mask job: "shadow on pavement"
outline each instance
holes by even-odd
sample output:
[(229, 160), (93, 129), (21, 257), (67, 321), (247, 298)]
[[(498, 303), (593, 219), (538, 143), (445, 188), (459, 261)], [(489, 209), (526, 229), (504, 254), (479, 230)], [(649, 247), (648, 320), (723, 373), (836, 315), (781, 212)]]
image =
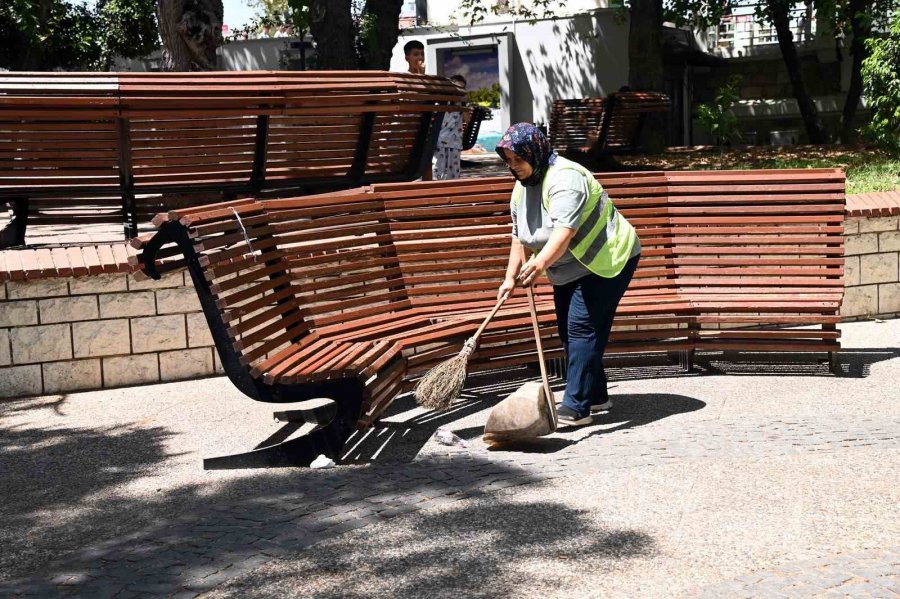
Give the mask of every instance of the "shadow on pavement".
[(63, 410), (70, 398), (67, 394), (61, 395), (50, 395), (39, 398), (34, 398), (10, 400), (3, 400), (3, 414), (14, 414), (20, 412), (26, 412), (36, 410), (44, 410), (48, 408), (52, 408), (56, 415), (64, 415)]
[[(439, 427), (444, 427), (466, 441), (479, 440), (483, 433), (483, 424), (462, 428), (452, 426), (471, 415), (488, 410), (531, 378), (527, 369), (516, 369), (492, 376), (486, 373), (471, 375), (462, 398), (448, 412), (423, 412), (405, 419), (396, 419), (404, 413), (416, 409), (415, 401), (411, 394), (399, 397), (386, 415), (386, 420), (370, 430), (355, 434), (347, 444), (343, 463), (350, 464), (393, 462), (413, 462)], [(596, 415), (594, 424), (607, 427), (592, 434), (597, 435), (649, 424), (668, 416), (702, 409), (707, 404), (694, 398), (670, 394), (613, 394), (615, 406), (611, 413)], [(578, 441), (557, 437), (549, 437), (525, 442), (504, 444), (498, 449), (533, 454), (552, 454), (569, 447)], [(554, 392), (563, 390), (566, 382), (558, 377), (550, 380)], [(560, 427), (560, 433), (564, 434), (573, 430)]]
[(548, 592), (565, 586), (565, 577), (585, 575), (585, 567), (593, 573), (615, 568), (625, 560), (652, 555), (657, 551), (655, 539), (640, 530), (608, 528), (591, 520), (589, 513), (557, 502), (521, 502), (499, 495), (438, 512), (425, 512), (391, 528), (334, 538), (319, 544), (313, 550), (291, 555), (262, 569), (235, 580), (217, 590), (216, 597), (264, 597), (287, 596), (329, 598), (398, 597), (508, 597), (535, 596), (537, 588), (547, 586)]
[[(504, 444), (497, 447), (497, 451), (544, 454), (554, 453), (575, 445), (589, 438), (647, 425), (673, 415), (681, 414), (703, 409), (707, 404), (700, 400), (682, 395), (670, 394), (633, 394), (617, 395), (612, 395), (614, 406), (611, 411), (593, 416), (592, 426), (603, 426), (580, 439), (568, 439), (556, 437), (536, 439), (526, 442)], [(454, 432), (466, 439), (473, 439), (481, 436), (483, 427), (473, 427)], [(577, 429), (560, 425), (557, 434), (565, 435)]]
[(869, 376), (871, 367), (875, 364), (885, 361), (900, 357), (900, 348), (854, 348), (839, 352), (838, 357), (838, 377), (853, 378), (864, 378)]
[(145, 476), (173, 454), (166, 453), (164, 445), (169, 433), (161, 427), (141, 429), (122, 426), (99, 428), (57, 428), (40, 429), (16, 427), (0, 428), (0, 472), (2, 476), (0, 487), (0, 545), (17, 550), (0, 552), (0, 571), (4, 577), (19, 573), (20, 568), (51, 558), (59, 552), (80, 547), (82, 535), (92, 536), (117, 533), (121, 524), (107, 520), (107, 516), (121, 518), (124, 514), (76, 509), (93, 496), (102, 495)]
[(234, 565), (249, 563), (249, 570), (271, 559), (273, 548), (292, 553), (363, 526), (429, 507), (432, 497), (453, 500), (481, 496), (490, 484), (518, 485), (539, 482), (541, 478), (511, 466), (476, 458), (464, 458), (464, 464), (444, 459), (427, 463), (347, 466), (325, 470), (272, 469), (209, 474), (206, 478), (175, 485), (153, 479), (167, 475), (163, 445), (167, 432), (158, 428), (147, 430), (57, 429), (50, 434), (4, 430), (2, 451), (3, 487), (0, 510), (4, 525), (0, 541), (6, 548), (0, 561), (0, 596), (58, 596), (62, 590), (83, 597), (111, 596), (120, 591), (166, 596), (181, 589), (209, 589), (236, 575)]
[(783, 354), (779, 353), (753, 354), (726, 352), (718, 354), (698, 354), (695, 361), (696, 368), (704, 374), (713, 375), (766, 375), (789, 376), (836, 376), (840, 378), (865, 378), (869, 376), (871, 368), (874, 364), (900, 357), (900, 348), (850, 348), (837, 353), (837, 372), (832, 373), (823, 354)]
[(635, 394), (613, 395), (614, 407), (608, 412), (594, 416), (594, 425), (604, 425), (602, 429), (592, 432), (587, 438), (643, 426), (658, 421), (670, 416), (696, 411), (705, 408), (707, 404), (701, 400), (677, 394)]

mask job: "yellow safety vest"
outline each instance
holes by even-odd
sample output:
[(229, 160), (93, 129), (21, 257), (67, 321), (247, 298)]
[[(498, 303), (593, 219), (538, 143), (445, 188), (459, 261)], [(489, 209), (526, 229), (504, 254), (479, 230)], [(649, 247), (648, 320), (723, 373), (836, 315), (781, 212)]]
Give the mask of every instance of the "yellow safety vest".
[[(632, 225), (618, 212), (602, 187), (589, 170), (579, 164), (559, 156), (553, 165), (549, 167), (542, 181), (542, 199), (544, 207), (548, 210), (550, 205), (549, 184), (554, 174), (565, 169), (575, 170), (584, 176), (588, 184), (589, 196), (582, 213), (578, 228), (568, 248), (576, 259), (593, 273), (606, 278), (613, 278), (620, 273), (631, 256), (637, 235)], [(512, 204), (518, 208), (524, 195), (524, 186), (517, 181), (512, 193)]]

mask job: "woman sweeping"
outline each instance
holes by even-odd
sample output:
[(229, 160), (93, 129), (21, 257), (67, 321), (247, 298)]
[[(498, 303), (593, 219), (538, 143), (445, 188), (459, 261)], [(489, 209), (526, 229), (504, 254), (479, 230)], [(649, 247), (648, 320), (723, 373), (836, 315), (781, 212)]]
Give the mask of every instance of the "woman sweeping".
[[(611, 408), (602, 360), (617, 306), (630, 282), (640, 257), (641, 246), (633, 227), (616, 209), (606, 193), (587, 168), (556, 155), (542, 131), (533, 125), (522, 122), (509, 128), (497, 146), (497, 151), (507, 164), (517, 181), (511, 196), (512, 240), (505, 279), (498, 292), (498, 298), (517, 283), (530, 286), (544, 270), (553, 286), (558, 329), (567, 358), (567, 381), (563, 402), (558, 408), (559, 423), (571, 426), (591, 424), (591, 415)], [(534, 253), (523, 265), (521, 244)]]

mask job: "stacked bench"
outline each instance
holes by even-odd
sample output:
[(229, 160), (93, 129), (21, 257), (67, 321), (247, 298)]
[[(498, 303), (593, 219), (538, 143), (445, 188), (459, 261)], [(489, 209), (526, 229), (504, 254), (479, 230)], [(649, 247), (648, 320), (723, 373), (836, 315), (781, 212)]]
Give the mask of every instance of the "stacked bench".
[(491, 110), (480, 105), (472, 104), (464, 114), (465, 123), (462, 137), (463, 141), (462, 151), (466, 151), (472, 149), (477, 142), (482, 122), (486, 120), (492, 120), (493, 116)]
[(615, 92), (606, 97), (558, 100), (553, 103), (550, 120), (549, 134), (552, 145), (562, 155), (587, 164), (608, 163), (612, 155), (637, 151), (647, 116), (654, 113), (667, 113), (670, 109), (670, 100), (665, 94), (650, 92)]
[[(335, 400), (328, 408), (301, 413), (297, 418), (317, 420), (319, 428), (308, 435), (246, 453), (207, 461), (208, 468), (306, 464), (321, 452), (335, 456), (352, 430), (372, 425), (398, 394), (410, 389), (419, 375), (458, 351), (492, 304), (505, 269), (509, 242), (509, 179), (382, 184), (345, 192), (287, 199), (249, 199), (160, 214), (155, 220), (159, 233), (135, 240), (144, 277), (188, 267), (226, 373), (240, 390), (255, 400), (289, 403), (323, 396)], [(608, 353), (679, 352), (690, 369), (695, 351), (821, 352), (832, 358), (840, 346), (836, 326), (842, 297), (844, 177), (839, 169), (768, 171), (651, 172), (597, 175), (623, 214), (634, 224), (643, 244), (643, 258), (618, 311)], [(473, 372), (530, 363), (535, 359), (528, 309), (520, 292), (507, 303), (489, 327), (470, 364)], [(539, 320), (550, 357), (561, 357), (549, 284), (544, 278), (537, 286)]]
[(313, 72), (117, 73), (2, 73), (0, 83), (0, 204), (12, 203), (15, 223), (5, 232), (6, 246), (23, 244), (27, 224), (123, 223), (128, 238), (137, 235), (137, 226), (159, 211), (250, 195), (290, 195), (349, 188), (376, 182), (414, 180), (430, 162), (444, 111), (458, 108), (465, 98), (460, 90), (444, 78), (393, 73), (351, 72)]

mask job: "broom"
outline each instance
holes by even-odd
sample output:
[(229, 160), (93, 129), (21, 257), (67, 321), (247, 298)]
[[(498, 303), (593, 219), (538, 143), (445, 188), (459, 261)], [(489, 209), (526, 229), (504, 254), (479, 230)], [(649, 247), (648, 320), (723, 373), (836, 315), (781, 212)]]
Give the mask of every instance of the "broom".
[(447, 410), (460, 395), (464, 386), (467, 374), (467, 365), (470, 357), (476, 348), (480, 336), (512, 292), (512, 288), (498, 299), (497, 303), (481, 324), (475, 334), (466, 341), (461, 351), (455, 356), (437, 365), (430, 370), (420, 379), (415, 388), (414, 394), (418, 403), (427, 408), (439, 411)]

